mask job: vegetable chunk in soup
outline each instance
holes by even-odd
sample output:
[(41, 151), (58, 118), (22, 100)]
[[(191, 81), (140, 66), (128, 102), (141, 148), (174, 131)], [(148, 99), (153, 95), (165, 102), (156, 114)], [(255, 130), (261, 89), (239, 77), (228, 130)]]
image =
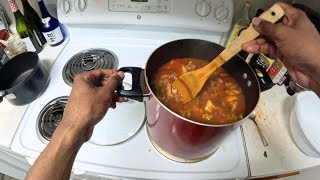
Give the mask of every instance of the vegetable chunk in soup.
[(152, 82), (152, 88), (156, 96), (163, 104), (176, 113), (184, 117), (197, 122), (208, 124), (228, 124), (242, 119), (245, 112), (245, 100), (244, 95), (240, 87), (232, 76), (228, 74), (225, 70), (221, 68), (214, 72), (207, 81), (200, 93), (191, 101), (185, 104), (182, 103), (182, 98), (178, 91), (172, 85), (178, 77), (187, 72), (203, 67), (209, 63), (208, 61), (190, 58), (182, 58), (180, 59), (173, 59), (161, 67), (160, 68)]

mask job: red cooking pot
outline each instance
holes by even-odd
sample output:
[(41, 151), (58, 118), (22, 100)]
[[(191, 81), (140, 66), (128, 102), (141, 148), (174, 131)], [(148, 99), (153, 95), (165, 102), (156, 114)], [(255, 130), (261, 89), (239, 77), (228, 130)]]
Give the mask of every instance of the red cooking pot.
[[(211, 125), (199, 123), (183, 117), (170, 110), (155, 96), (153, 88), (150, 84), (154, 78), (159, 68), (170, 60), (178, 58), (196, 58), (210, 61), (216, 57), (224, 48), (214, 43), (202, 40), (187, 39), (170, 42), (164, 45), (155, 50), (150, 57), (144, 69), (136, 67), (124, 67), (118, 70), (132, 74), (132, 90), (127, 90), (119, 89), (118, 92), (121, 96), (140, 101), (146, 101), (147, 123), (147, 129), (150, 140), (156, 149), (162, 154), (168, 158), (180, 162), (197, 162), (207, 158), (211, 155), (218, 149), (222, 142), (228, 135), (239, 127), (245, 118), (234, 123), (221, 125)], [(243, 60), (236, 56), (223, 66), (237, 81), (241, 87), (245, 95), (246, 105), (246, 109), (244, 117), (250, 115), (255, 108), (258, 102), (260, 94), (260, 88), (257, 76), (250, 66)]]

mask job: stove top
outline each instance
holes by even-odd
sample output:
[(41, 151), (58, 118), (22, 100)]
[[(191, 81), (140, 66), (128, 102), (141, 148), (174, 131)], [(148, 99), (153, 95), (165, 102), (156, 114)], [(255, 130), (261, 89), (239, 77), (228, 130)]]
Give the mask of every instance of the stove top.
[(48, 141), (50, 140), (55, 130), (58, 126), (63, 117), (64, 109), (67, 103), (68, 98), (69, 97), (65, 96), (63, 97), (59, 97), (55, 99), (54, 99), (44, 106), (39, 115), (37, 119), (38, 129), (37, 129), (39, 132), (41, 136), (38, 138), (43, 141)]
[[(229, 31), (233, 17), (233, 0), (195, 0), (191, 1), (179, 0), (155, 0), (135, 1), (131, 0), (81, 1), (74, 3), (69, 0), (57, 0), (57, 10), (60, 22), (67, 24), (70, 37), (69, 43), (54, 63), (50, 71), (50, 83), (46, 91), (36, 100), (30, 104), (21, 121), (11, 145), (12, 150), (27, 157), (31, 160), (37, 158), (49, 142), (52, 133), (62, 117), (63, 105), (70, 94), (74, 76), (79, 73), (99, 68), (113, 68), (133, 66), (138, 67), (143, 67), (154, 50), (165, 43), (179, 39), (202, 39), (217, 43), (221, 42), (223, 33)], [(142, 179), (242, 179), (248, 177), (247, 159), (240, 129), (235, 130), (224, 142), (218, 150), (209, 158), (197, 163), (180, 163), (167, 159), (156, 150), (149, 139), (145, 124), (145, 104), (134, 101), (118, 104), (116, 109), (110, 109), (107, 114), (95, 128), (92, 139), (81, 147), (72, 169), (97, 174), (98, 177), (108, 176)], [(131, 77), (127, 74), (124, 80), (126, 88), (130, 88)], [(39, 127), (43, 128), (40, 132)]]
[[(103, 175), (115, 176), (119, 177), (159, 179), (198, 179), (209, 178), (230, 179), (248, 176), (247, 161), (244, 148), (241, 131), (238, 129), (228, 137), (217, 152), (209, 158), (203, 161), (197, 163), (187, 164), (175, 162), (164, 157), (154, 148), (148, 137), (145, 123), (145, 114), (144, 103), (140, 103), (135, 101), (131, 101), (127, 103), (122, 103), (114, 110), (109, 110), (107, 114), (101, 122), (96, 126), (92, 139), (83, 145), (78, 154), (73, 168)], [(41, 152), (49, 142), (50, 134), (60, 120), (63, 109), (60, 105), (64, 104), (71, 91), (71, 87), (64, 82), (62, 74), (67, 63), (76, 53), (98, 48), (106, 49), (111, 53), (117, 55), (118, 67), (130, 66), (143, 67), (151, 54), (159, 46), (173, 40), (191, 38), (202, 39), (214, 42), (219, 42), (221, 37), (216, 35), (209, 35), (174, 33), (170, 33), (135, 31), (121, 30), (115, 35), (113, 30), (90, 30), (94, 34), (101, 33), (105, 33), (103, 39), (91, 37), (79, 39), (74, 36), (73, 37), (53, 65), (50, 71), (50, 75), (51, 81), (46, 91), (36, 100), (30, 104), (23, 118), (12, 143), (11, 148), (13, 151), (31, 158), (37, 158)], [(70, 29), (71, 33), (80, 35), (88, 32), (88, 29), (78, 28)], [(37, 130), (40, 125), (48, 129), (48, 135)], [(43, 121), (37, 120), (40, 114), (46, 110), (53, 114), (40, 116)], [(124, 81), (130, 89), (131, 77), (127, 75)], [(116, 136), (112, 136), (116, 132), (121, 132)], [(95, 43), (80, 43), (92, 41)], [(52, 109), (46, 108), (42, 110), (46, 105)]]
[(75, 75), (88, 71), (99, 69), (117, 69), (118, 61), (116, 55), (108, 50), (102, 49), (87, 49), (76, 54), (67, 62), (63, 69), (63, 78), (66, 83), (70, 86), (72, 86)]

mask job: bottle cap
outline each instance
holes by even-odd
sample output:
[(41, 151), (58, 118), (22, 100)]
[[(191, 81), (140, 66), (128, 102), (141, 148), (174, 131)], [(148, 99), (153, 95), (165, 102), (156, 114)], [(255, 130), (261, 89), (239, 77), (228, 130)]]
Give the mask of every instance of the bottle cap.
[(10, 7), (13, 13), (14, 11), (14, 13), (19, 10), (17, 5), (15, 1), (16, 0), (10, 0), (8, 1), (10, 6)]
[(252, 7), (252, 3), (248, 1), (245, 1), (244, 6), (245, 7), (249, 8)]

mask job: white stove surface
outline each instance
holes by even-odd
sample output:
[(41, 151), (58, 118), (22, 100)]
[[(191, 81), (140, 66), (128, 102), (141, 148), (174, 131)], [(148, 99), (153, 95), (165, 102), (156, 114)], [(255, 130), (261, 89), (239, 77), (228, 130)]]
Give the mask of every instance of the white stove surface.
[[(117, 145), (109, 146), (101, 146), (93, 144), (89, 142), (85, 143), (80, 150), (73, 168), (103, 175), (132, 178), (165, 179), (226, 179), (243, 178), (248, 177), (247, 161), (240, 129), (237, 130), (226, 139), (220, 149), (212, 156), (208, 159), (197, 163), (190, 164), (178, 163), (170, 160), (161, 155), (152, 145), (148, 138), (145, 125), (143, 125), (139, 132), (132, 138), (125, 142)], [(51, 81), (46, 91), (36, 100), (29, 106), (17, 131), (11, 146), (11, 149), (16, 152), (32, 159), (38, 157), (40, 153), (46, 146), (48, 142), (44, 140), (40, 140), (37, 132), (37, 117), (42, 108), (50, 101), (56, 97), (67, 96), (71, 93), (71, 88), (63, 80), (62, 75), (62, 71), (65, 64), (73, 55), (85, 49), (102, 48), (110, 50), (118, 57), (119, 67), (132, 66), (143, 67), (151, 54), (156, 48), (167, 42), (178, 39), (189, 38), (203, 39), (219, 43), (222, 34), (199, 35), (195, 34), (182, 34), (171, 32), (164, 33), (122, 30), (80, 29), (73, 28), (69, 30), (71, 35), (69, 43), (58, 58), (51, 69), (50, 74)], [(103, 124), (107, 126), (108, 121), (101, 120)], [(135, 114), (127, 114), (128, 119)], [(129, 82), (130, 78), (125, 80)]]

